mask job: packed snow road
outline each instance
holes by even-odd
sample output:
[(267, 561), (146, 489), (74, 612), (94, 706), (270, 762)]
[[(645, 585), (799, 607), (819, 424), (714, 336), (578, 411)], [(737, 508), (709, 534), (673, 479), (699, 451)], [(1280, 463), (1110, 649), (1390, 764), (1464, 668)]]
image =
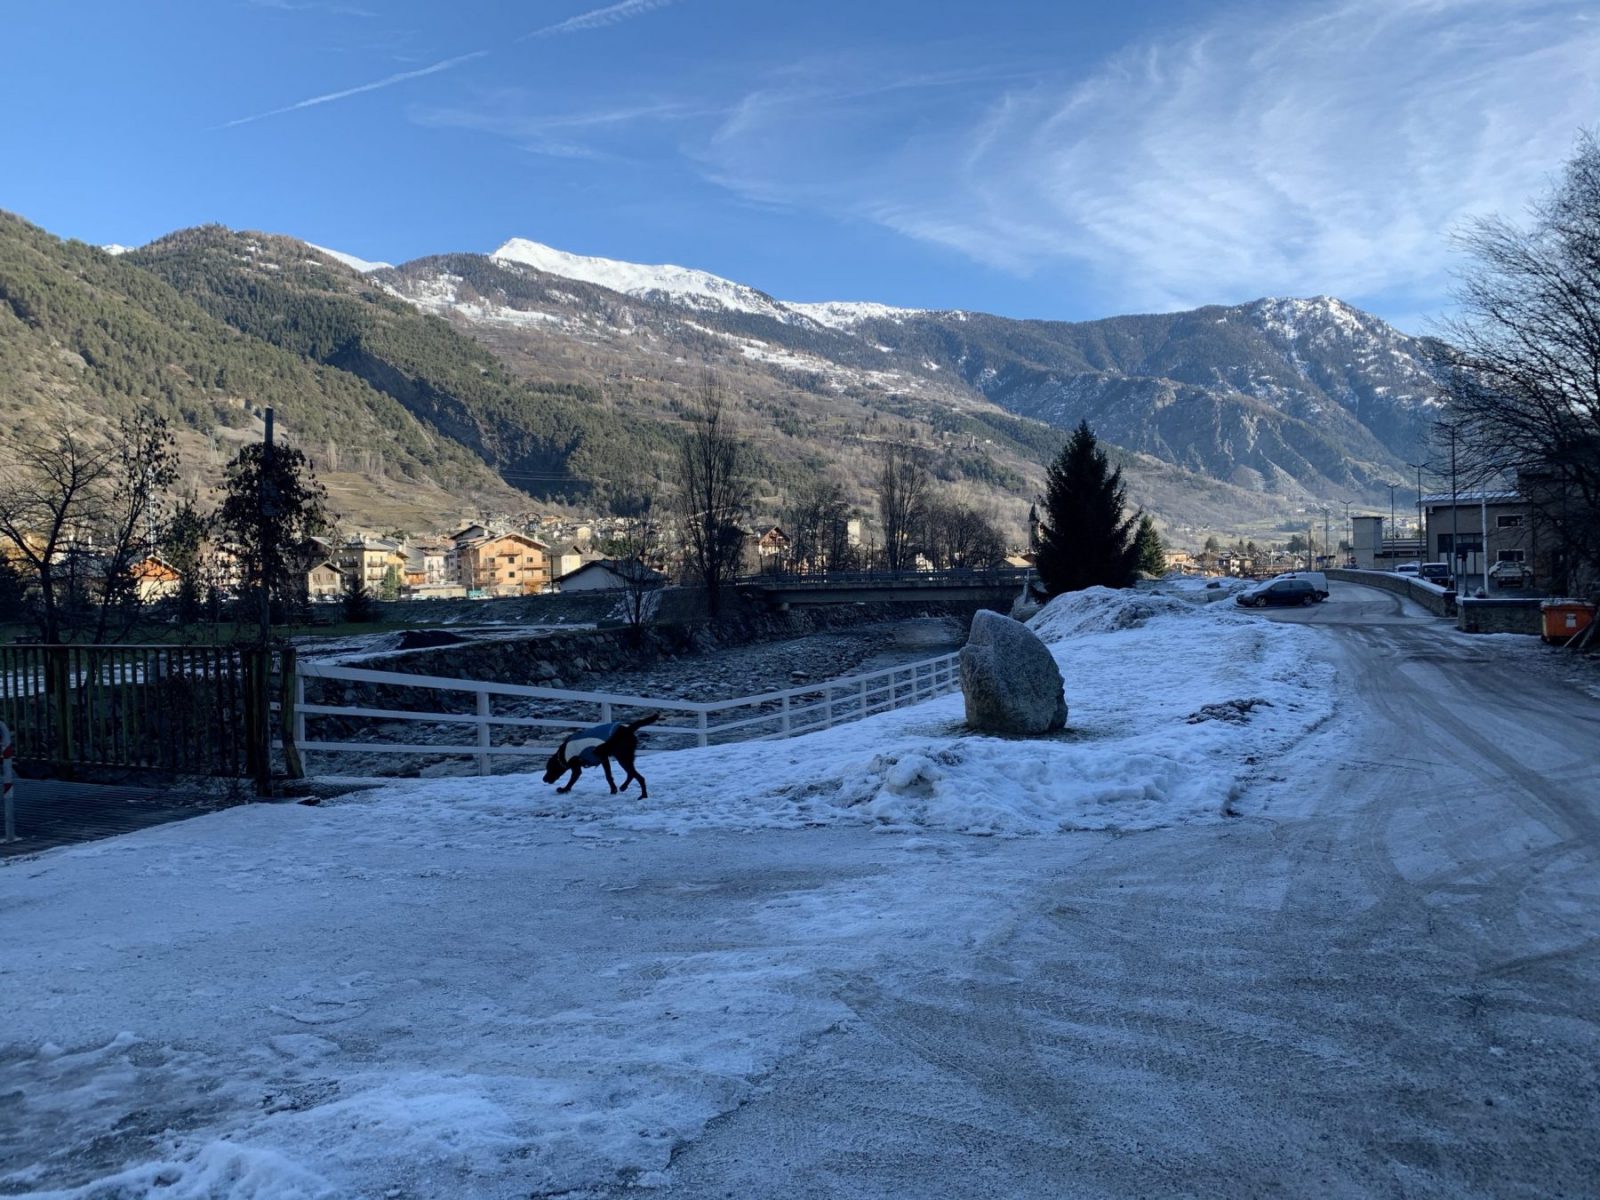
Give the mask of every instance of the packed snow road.
[(1067, 673), (1073, 732), (1055, 741), (1009, 741), (964, 735), (954, 698), (802, 740), (652, 757), (649, 803), (614, 801), (588, 778), (563, 799), (526, 777), (400, 785), (321, 809), (255, 806), (11, 865), (0, 877), (0, 1194), (129, 1197), (461, 1196), (710, 1197), (1590, 1195), (1600, 1172), (1600, 1046), (1593, 1000), (1600, 982), (1600, 701), (1529, 639), (1468, 638), (1380, 593), (1336, 583), (1329, 603), (1281, 618), (1159, 597), (1080, 593), (1036, 619)]

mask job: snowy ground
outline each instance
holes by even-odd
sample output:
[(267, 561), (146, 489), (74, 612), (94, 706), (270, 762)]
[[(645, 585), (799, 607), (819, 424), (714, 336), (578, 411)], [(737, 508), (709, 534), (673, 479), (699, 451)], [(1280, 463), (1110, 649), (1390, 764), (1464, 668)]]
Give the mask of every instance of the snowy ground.
[[(1330, 632), (1167, 596), (1096, 593), (1061, 600), (1034, 622), (1062, 663), (1072, 713), (1066, 735), (1027, 742), (965, 734), (956, 697), (794, 741), (652, 755), (649, 800), (613, 799), (593, 776), (562, 798), (530, 776), (396, 785), (322, 806), (252, 806), (13, 864), (0, 873), (0, 1194), (85, 1197), (568, 1196), (1107, 1194), (1229, 1191), (1242, 1162), (1257, 1172), (1235, 1194), (1451, 1193), (1453, 1164), (1434, 1161), (1455, 1102), (1341, 1126), (1327, 1112), (1372, 1110), (1374, 1083), (1425, 1097), (1447, 1048), (1473, 1042), (1475, 1069), (1516, 1072), (1530, 1123), (1519, 1145), (1558, 1180), (1593, 1177), (1573, 1149), (1594, 1126), (1593, 1026), (1534, 986), (1596, 933), (1592, 856), (1534, 805), (1539, 791), (1592, 841), (1594, 820), (1556, 785), (1528, 776), (1519, 824), (1478, 808), (1470, 770), (1447, 778), (1450, 817), (1410, 817), (1416, 848), (1374, 874), (1392, 820), (1354, 822), (1356, 853), (1338, 851), (1359, 776), (1321, 786), (1329, 765), (1383, 754), (1382, 792), (1414, 785), (1415, 706), (1395, 696), (1387, 735), (1352, 710), (1416, 631), (1399, 609), (1358, 634), (1380, 648), (1367, 659)], [(1540, 854), (1539, 883), (1492, 891), (1493, 922), (1466, 913), (1474, 937), (1496, 930), (1539, 964), (1473, 983), (1435, 1008), (1415, 973), (1471, 957), (1449, 934), (1471, 891), (1435, 912), (1419, 886), (1500, 877), (1445, 870), (1472, 842), (1450, 824), (1470, 819), (1500, 855)], [(1467, 1113), (1489, 1138), (1518, 1108), (1500, 1082)], [(1350, 911), (1372, 924), (1347, 950), (1323, 946)], [(1412, 1162), (1397, 1171), (1369, 1142), (1413, 1137)], [(1513, 1029), (1496, 1013), (1509, 983), (1532, 1015)], [(1580, 792), (1595, 780), (1579, 755), (1556, 773)], [(1587, 1078), (1549, 1096), (1549, 1062)], [(1371, 954), (1379, 974), (1349, 993)], [(1306, 1071), (1303, 1089), (1269, 1082)]]

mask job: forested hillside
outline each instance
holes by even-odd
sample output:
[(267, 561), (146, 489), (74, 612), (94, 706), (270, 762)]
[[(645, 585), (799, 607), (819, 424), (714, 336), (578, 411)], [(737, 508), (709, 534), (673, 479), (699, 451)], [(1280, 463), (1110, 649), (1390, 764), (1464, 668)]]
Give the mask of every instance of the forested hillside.
[(349, 372), (334, 369), (221, 321), (154, 272), (81, 243), (62, 241), (10, 214), (0, 213), (0, 422), (17, 441), (44, 440), (65, 427), (91, 436), (145, 406), (172, 421), (181, 439), (186, 486), (204, 491), (240, 443), (260, 437), (260, 413), (274, 407), (284, 438), (307, 450), (340, 512), (372, 520), (415, 521), (425, 516), (515, 503), (515, 495), (467, 449), (417, 420), (397, 400)]

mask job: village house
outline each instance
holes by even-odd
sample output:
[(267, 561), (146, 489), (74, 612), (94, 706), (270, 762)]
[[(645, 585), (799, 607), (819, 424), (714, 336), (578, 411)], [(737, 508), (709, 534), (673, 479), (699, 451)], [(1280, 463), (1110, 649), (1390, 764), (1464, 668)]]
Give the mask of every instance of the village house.
[(759, 535), (756, 541), (756, 549), (758, 561), (765, 564), (783, 560), (787, 556), (790, 540), (781, 528), (775, 525)]
[(342, 595), (344, 588), (344, 577), (331, 560), (324, 559), (317, 562), (307, 570), (305, 577), (308, 598), (314, 602), (323, 602), (337, 599)]
[(551, 579), (546, 546), (532, 537), (517, 533), (504, 533), (466, 540), (457, 540), (452, 555), (456, 579), (471, 594), (489, 596), (506, 596), (535, 594), (549, 589)]
[(182, 577), (176, 569), (159, 556), (152, 553), (131, 564), (127, 571), (135, 586), (135, 593), (140, 603), (149, 603), (175, 595), (180, 589)]
[(620, 590), (634, 584), (649, 588), (660, 587), (666, 583), (666, 577), (637, 560), (596, 559), (580, 566), (571, 572), (561, 575), (556, 581), (557, 588), (561, 593), (609, 590)]
[(404, 580), (406, 558), (399, 543), (389, 538), (369, 537), (352, 537), (340, 546), (334, 563), (343, 575), (361, 578), (368, 589), (375, 591), (381, 586), (392, 567), (397, 585)]

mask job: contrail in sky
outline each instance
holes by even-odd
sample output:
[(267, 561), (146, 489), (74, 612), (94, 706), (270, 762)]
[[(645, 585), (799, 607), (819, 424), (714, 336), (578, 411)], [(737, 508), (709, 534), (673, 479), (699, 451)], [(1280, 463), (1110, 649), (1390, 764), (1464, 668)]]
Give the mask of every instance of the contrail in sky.
[[(382, 89), (417, 78), (445, 71), (469, 61), (487, 56), (491, 51), (483, 49), (453, 57), (416, 70), (397, 73), (376, 81), (305, 99), (282, 107), (225, 122), (220, 128), (230, 128), (343, 99), (351, 96)], [(522, 35), (516, 41), (557, 36), (605, 27), (671, 4), (677, 0), (622, 0), (608, 6), (588, 11)]]
[(465, 62), (486, 56), (489, 52), (485, 50), (478, 50), (441, 61), (423, 68), (394, 74), (373, 82), (305, 99), (289, 105), (227, 122), (221, 128), (234, 127), (278, 115), (327, 103), (363, 93), (382, 89), (402, 82), (448, 70)]
[(565, 20), (531, 31), (516, 40), (520, 41), (578, 32), (610, 25), (671, 4), (676, 0), (619, 0), (621, 2), (573, 16)]

